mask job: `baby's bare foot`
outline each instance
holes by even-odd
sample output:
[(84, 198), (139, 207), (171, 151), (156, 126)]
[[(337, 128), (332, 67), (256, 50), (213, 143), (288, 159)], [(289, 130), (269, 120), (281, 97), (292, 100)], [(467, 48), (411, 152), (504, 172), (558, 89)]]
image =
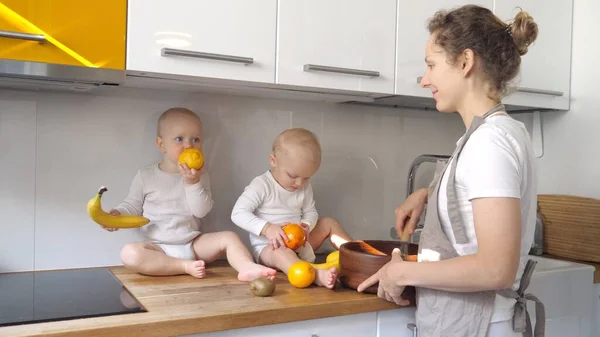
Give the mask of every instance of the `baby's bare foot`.
[(274, 280), (276, 275), (276, 270), (269, 268), (265, 266), (253, 263), (244, 268), (239, 270), (238, 276), (238, 280), (243, 281), (251, 281), (259, 277), (265, 277), (271, 280)]
[(329, 289), (333, 289), (335, 285), (338, 278), (339, 274), (338, 270), (334, 267), (333, 267), (328, 270), (320, 269), (316, 269), (315, 284), (319, 286), (323, 286)]
[(201, 260), (197, 260), (195, 261), (188, 261), (184, 262), (184, 268), (186, 273), (194, 277), (199, 278), (204, 278), (205, 276), (205, 262)]

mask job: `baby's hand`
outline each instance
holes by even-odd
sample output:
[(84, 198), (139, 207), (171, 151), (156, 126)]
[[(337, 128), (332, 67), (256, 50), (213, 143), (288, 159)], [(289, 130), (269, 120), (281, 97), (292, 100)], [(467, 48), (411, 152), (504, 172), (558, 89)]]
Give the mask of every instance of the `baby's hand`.
[(305, 238), (306, 238), (304, 246), (308, 243), (309, 238), (310, 228), (306, 223), (300, 223), (305, 232)]
[[(112, 216), (119, 216), (120, 214), (120, 212), (114, 209), (109, 212), (109, 214)], [(110, 232), (117, 231), (120, 229), (116, 228), (112, 228), (102, 227), (106, 230)]]
[(289, 241), (286, 234), (282, 229), (283, 226), (287, 225), (287, 223), (283, 223), (275, 224), (267, 223), (267, 227), (263, 235), (268, 238), (273, 248), (273, 249), (277, 249), (281, 246), (285, 246), (284, 241), (287, 242)]
[(201, 172), (203, 172), (204, 166), (200, 168), (200, 170), (191, 169), (184, 163), (178, 163), (178, 167), (180, 174), (184, 177), (184, 181), (186, 185), (192, 185), (198, 183), (200, 179)]

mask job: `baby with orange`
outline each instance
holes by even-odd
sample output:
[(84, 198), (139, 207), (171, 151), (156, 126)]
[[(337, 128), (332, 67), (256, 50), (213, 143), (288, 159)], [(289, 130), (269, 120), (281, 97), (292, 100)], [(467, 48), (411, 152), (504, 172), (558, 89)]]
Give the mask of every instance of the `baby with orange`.
[[(201, 229), (201, 219), (209, 213), (213, 206), (213, 202), (208, 174), (204, 169), (204, 161), (202, 155), (202, 122), (198, 115), (189, 109), (177, 107), (166, 110), (159, 118), (155, 143), (158, 149), (163, 155), (162, 160), (138, 170), (131, 184), (128, 195), (121, 203), (110, 212), (111, 216), (130, 215), (145, 216), (150, 222), (139, 229), (146, 241), (126, 244), (121, 251), (121, 259), (125, 266), (140, 273), (150, 275), (167, 275), (188, 274), (198, 279), (206, 276), (205, 266), (224, 254), (232, 267), (238, 271), (238, 279), (242, 281), (251, 281), (259, 277), (275, 278), (276, 270), (266, 267), (255, 262), (250, 253), (237, 234), (230, 231), (203, 233)], [(111, 231), (116, 228), (104, 228)]]
[[(340, 245), (352, 239), (343, 229), (338, 221), (329, 217), (319, 218), (315, 205), (310, 179), (319, 169), (321, 162), (321, 147), (317, 138), (311, 131), (301, 128), (292, 128), (284, 131), (275, 139), (269, 159), (271, 169), (253, 179), (238, 199), (233, 208), (231, 218), (234, 223), (248, 232), (253, 255), (257, 261), (267, 266), (276, 268), (287, 274), (290, 266), (299, 261), (303, 260), (311, 263), (315, 261), (314, 250), (318, 249), (327, 238), (335, 249), (339, 249)], [(316, 269), (314, 284), (332, 289), (335, 285), (339, 273), (336, 267), (328, 269)], [(302, 242), (302, 235), (295, 230), (296, 226), (290, 224), (300, 225), (304, 229), (305, 243), (297, 248), (298, 241)], [(294, 237), (300, 237), (299, 241)]]

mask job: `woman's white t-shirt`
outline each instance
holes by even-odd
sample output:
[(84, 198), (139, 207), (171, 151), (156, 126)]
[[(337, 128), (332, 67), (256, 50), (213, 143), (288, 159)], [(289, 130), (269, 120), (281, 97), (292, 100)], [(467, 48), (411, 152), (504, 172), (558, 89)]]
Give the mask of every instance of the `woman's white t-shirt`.
[[(446, 190), (449, 170), (444, 174), (439, 191), (438, 209), (443, 230), (460, 256), (475, 254), (478, 248), (473, 219), (471, 200), (476, 198), (497, 197), (519, 198), (521, 202), (521, 254), (517, 278), (512, 289), (517, 290), (527, 261), (535, 230), (537, 189), (534, 157), (529, 135), (523, 124), (504, 114), (490, 116), (471, 136), (465, 145), (460, 155), (456, 170), (455, 183), (461, 216), (465, 224), (468, 240), (467, 244), (456, 244), (449, 220)], [(512, 319), (515, 300), (496, 295), (494, 310), (491, 323)]]

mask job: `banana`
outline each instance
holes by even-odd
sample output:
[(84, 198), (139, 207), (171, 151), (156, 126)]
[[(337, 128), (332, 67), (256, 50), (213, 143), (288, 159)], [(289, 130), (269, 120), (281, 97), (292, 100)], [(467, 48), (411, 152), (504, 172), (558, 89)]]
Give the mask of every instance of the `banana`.
[(96, 195), (87, 202), (87, 211), (92, 220), (103, 227), (110, 228), (134, 228), (143, 226), (149, 223), (149, 219), (141, 216), (136, 216), (124, 215), (114, 216), (107, 213), (102, 209), (101, 200), (102, 194), (107, 191), (106, 187), (102, 186)]
[(311, 264), (314, 268), (319, 269), (324, 269), (326, 270), (332, 268), (330, 267), (334, 267), (339, 270), (340, 270), (339, 257), (339, 251), (334, 251), (328, 255), (325, 263), (317, 264)]
[(339, 257), (340, 253), (339, 250), (335, 250), (329, 254), (326, 259), (326, 262), (328, 262), (336, 260), (339, 262)]

